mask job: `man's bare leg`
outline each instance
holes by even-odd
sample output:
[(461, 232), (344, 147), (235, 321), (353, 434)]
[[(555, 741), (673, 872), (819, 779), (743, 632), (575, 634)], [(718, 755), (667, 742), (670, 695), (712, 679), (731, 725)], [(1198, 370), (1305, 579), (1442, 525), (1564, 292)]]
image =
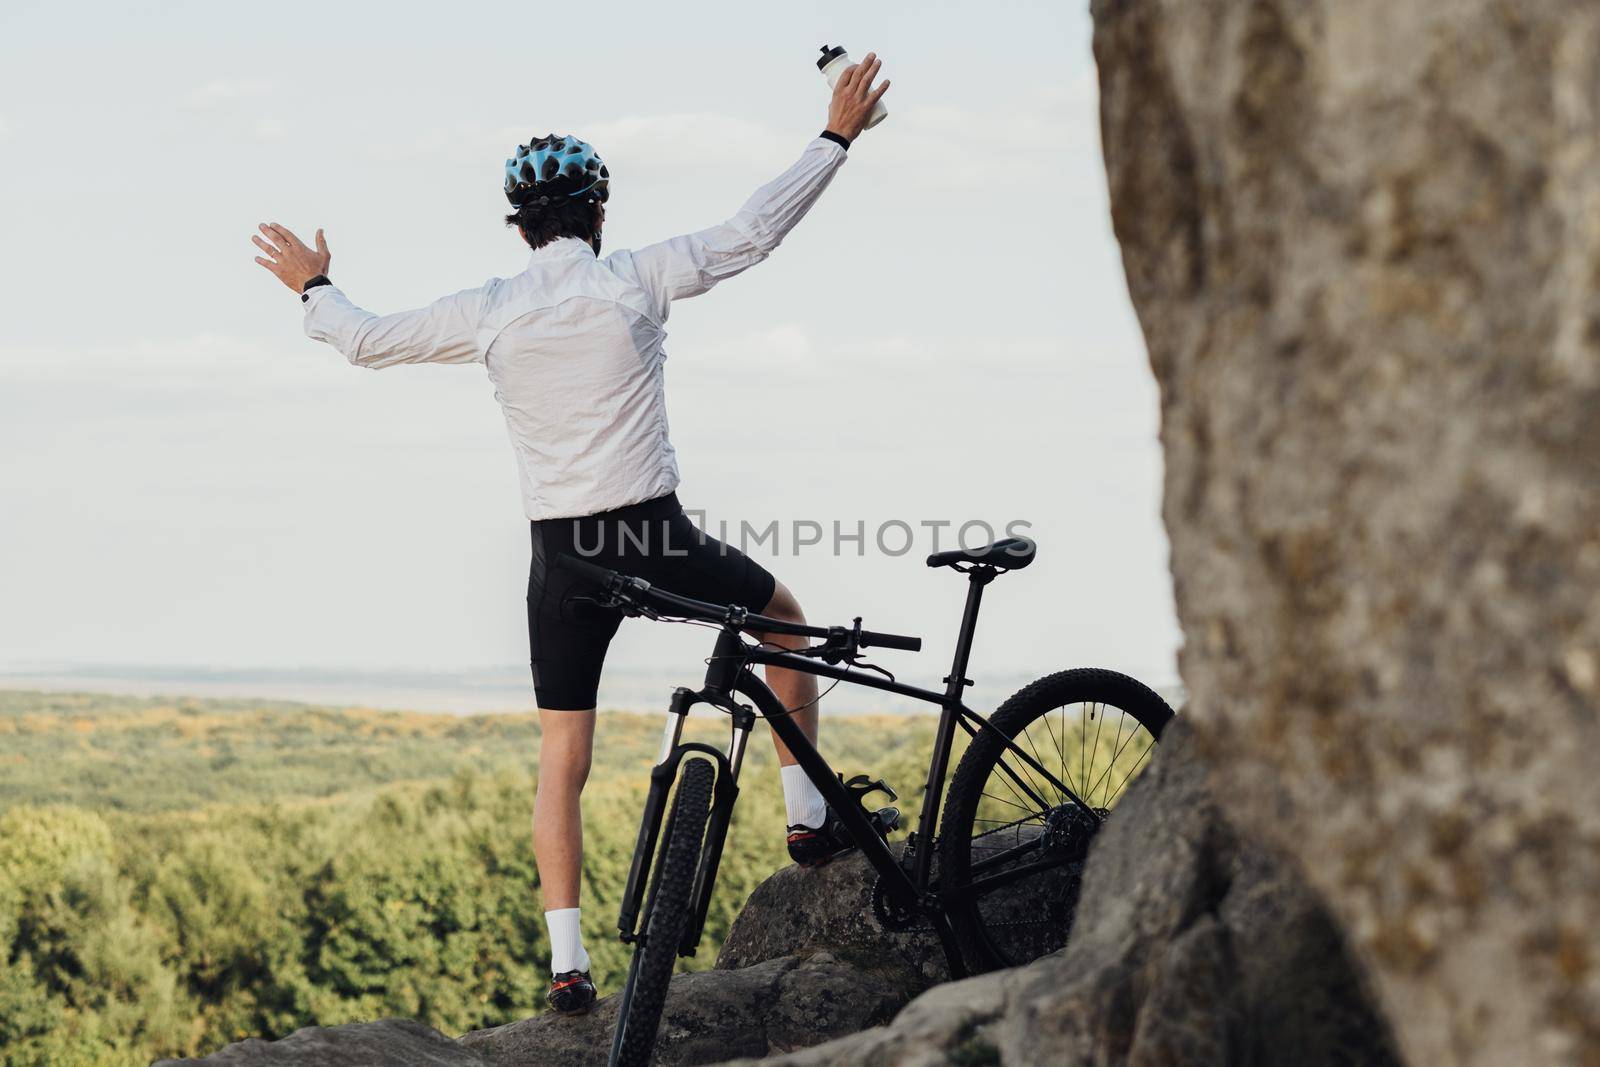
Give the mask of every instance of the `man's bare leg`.
[[(814, 675), (768, 665), (765, 669), (767, 684), (786, 708), (803, 708), (790, 716), (813, 745), (817, 743), (819, 732), (818, 681)], [(761, 614), (784, 621), (799, 624), (805, 624), (804, 614), (794, 595), (779, 581), (771, 599)], [(796, 649), (807, 645), (807, 638), (775, 634), (762, 634), (760, 639), (787, 649)], [(795, 758), (774, 731), (773, 738), (780, 766), (796, 766)]]
[[(792, 856), (799, 860), (802, 855), (794, 851), (797, 840), (810, 842), (816, 836), (813, 832), (826, 825), (828, 809), (824, 798), (774, 730), (773, 737), (779, 761)], [(795, 709), (790, 716), (812, 744), (816, 744), (818, 736), (817, 680), (813, 675), (767, 665), (766, 670), (768, 685), (786, 708)], [(780, 582), (762, 614), (788, 622), (804, 623), (804, 615), (797, 601)], [(807, 642), (805, 638), (774, 634), (759, 634), (761, 639), (784, 648), (799, 648)]]
[(591, 767), (595, 710), (540, 710), (541, 735), (538, 776), (533, 819), (533, 842), (552, 947), (552, 971), (587, 970), (587, 956), (577, 932), (583, 842), (582, 837), (581, 794)]

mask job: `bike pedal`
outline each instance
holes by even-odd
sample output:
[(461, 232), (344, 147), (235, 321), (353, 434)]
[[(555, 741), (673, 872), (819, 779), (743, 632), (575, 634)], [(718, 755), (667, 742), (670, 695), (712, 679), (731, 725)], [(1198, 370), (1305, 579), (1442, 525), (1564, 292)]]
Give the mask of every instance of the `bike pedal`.
[(865, 798), (872, 793), (881, 791), (886, 794), (890, 801), (898, 801), (898, 793), (882, 778), (872, 779), (863, 773), (854, 775), (847, 780), (839, 775), (840, 780), (846, 789), (850, 791), (858, 803), (865, 809)]
[(870, 814), (869, 818), (882, 837), (887, 838), (899, 825), (901, 813), (897, 807), (884, 807)]

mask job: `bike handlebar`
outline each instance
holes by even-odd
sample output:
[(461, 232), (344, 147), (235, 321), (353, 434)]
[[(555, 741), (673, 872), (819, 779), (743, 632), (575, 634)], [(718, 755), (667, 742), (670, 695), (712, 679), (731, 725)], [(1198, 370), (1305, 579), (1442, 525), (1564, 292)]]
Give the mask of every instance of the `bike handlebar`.
[(916, 637), (862, 630), (858, 642), (861, 647), (878, 647), (916, 652), (921, 650), (922, 642), (921, 637)]
[(798, 636), (829, 639), (843, 634), (853, 636), (856, 647), (877, 647), (910, 651), (921, 651), (921, 638), (856, 629), (815, 627), (767, 617), (738, 606), (717, 604), (680, 596), (654, 587), (645, 580), (602, 567), (566, 553), (556, 555), (555, 565), (591, 580), (615, 597), (634, 604), (644, 597), (664, 604), (688, 617), (724, 624), (737, 623), (742, 629)]
[(567, 553), (559, 553), (555, 559), (556, 566), (587, 578), (609, 589), (610, 579), (623, 577), (616, 572), (591, 563)]

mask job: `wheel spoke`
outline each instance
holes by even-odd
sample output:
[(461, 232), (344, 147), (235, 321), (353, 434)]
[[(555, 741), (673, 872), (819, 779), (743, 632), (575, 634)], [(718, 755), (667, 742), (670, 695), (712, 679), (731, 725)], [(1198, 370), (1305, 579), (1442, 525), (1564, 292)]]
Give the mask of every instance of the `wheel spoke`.
[[(1031, 738), (1031, 723), (1030, 726), (1025, 726), (1023, 730), (1023, 736), (1033, 754), (1036, 761), (1042, 766), (1044, 761), (1039, 757), (1038, 750)], [(1032, 784), (1033, 780), (1030, 773), (1029, 784)], [(1059, 789), (1057, 791), (1059, 796)]]
[[(1005, 749), (1033, 771), (1037, 771), (1059, 794), (1086, 806), (1088, 805), (1072, 792), (1040, 763), (1017, 745), (1014, 739), (1002, 732), (996, 734), (1006, 742)], [(1005, 771), (1010, 778), (1028, 794), (1034, 802), (1044, 807), (1051, 807), (1015, 774), (1003, 756), (996, 758), (996, 766)]]
[(1018, 785), (1023, 785), (1023, 790), (1027, 789), (1016, 774), (1002, 758), (997, 763), (997, 767), (1005, 772), (1002, 782), (1019, 803), (1014, 805), (1025, 810), (1031, 810), (1026, 803), (1020, 803), (1025, 799), (1012, 784), (1014, 782)]
[(1123, 728), (1126, 724), (1126, 717), (1124, 714), (1119, 720), (1119, 724), (1113, 746), (1113, 754), (1105, 769), (1095, 780), (1089, 791), (1091, 801), (1102, 780), (1109, 774), (1117, 759), (1117, 755), (1120, 751)]
[[(1008, 738), (1010, 742), (1008, 750), (1023, 763), (1033, 769), (1038, 770), (1058, 793), (1067, 788), (1039, 764), (1037, 760), (1030, 759), (1029, 755), (1016, 745), (1015, 741)], [(1037, 804), (1043, 809), (1051, 806), (1017, 775), (1003, 756), (997, 758), (995, 766), (1004, 772), (1011, 781), (1022, 789)]]
[[(1093, 759), (1098, 757), (1100, 749), (1099, 742), (1105, 719), (1105, 705), (1101, 704), (1101, 710), (1097, 724), (1095, 744), (1092, 749), (1090, 769), (1093, 770)], [(1086, 795), (1085, 800), (1092, 803), (1092, 797)], [(1123, 719), (1119, 721), (1119, 737)]]
[(1113, 797), (1120, 796), (1122, 789), (1135, 772), (1141, 767), (1150, 754), (1151, 749), (1148, 745), (1141, 754), (1139, 759), (1128, 773), (1118, 785), (1116, 790), (1109, 795)]
[(1020, 810), (1032, 812), (1032, 809), (1022, 804), (1015, 803), (993, 795), (985, 791), (982, 795), (999, 803), (1018, 808)]
[[(1080, 736), (1080, 781), (1087, 782), (1088, 778), (1084, 768), (1084, 751), (1087, 732), (1082, 713), (1080, 711), (1078, 727)], [(1084, 801), (1088, 804), (1088, 797), (1084, 796)], [(1089, 707), (1093, 707), (1092, 702)], [(1090, 714), (1094, 714), (1091, 709)]]
[[(1061, 708), (1061, 715), (1062, 730), (1058, 745), (1058, 752), (1063, 775), (1071, 778), (1067, 768), (1066, 743), (1068, 726), (1066, 708)], [(1079, 788), (1078, 784), (1069, 781), (1069, 785), (1075, 790)]]
[(1130, 732), (1126, 741), (1121, 741), (1122, 727), (1125, 723), (1126, 717), (1124, 713), (1124, 722), (1119, 722), (1118, 735), (1119, 742), (1115, 747), (1112, 757), (1105, 770), (1100, 777), (1090, 789), (1091, 794), (1098, 788), (1100, 781), (1107, 778), (1126, 744), (1131, 742), (1138, 733), (1142, 727), (1136, 722), (1134, 730)]
[(1039, 813), (1030, 813), (1026, 818), (1007, 821), (993, 819), (974, 818), (974, 823), (990, 823), (995, 824), (993, 829), (984, 832), (985, 834), (997, 832), (1011, 827), (1018, 826), (1037, 821), (1042, 822), (1044, 817)]
[[(1061, 745), (1065, 737), (1065, 719), (1063, 715), (1063, 728), (1061, 740), (1057, 740), (1055, 732), (1050, 724), (1050, 711), (1041, 717), (1045, 723), (1051, 739), (1055, 742), (1058, 755), (1062, 753)], [(1062, 772), (1068, 779), (1068, 784), (1075, 789), (1077, 784), (1073, 783), (1065, 765), (1065, 758), (1062, 754)]]

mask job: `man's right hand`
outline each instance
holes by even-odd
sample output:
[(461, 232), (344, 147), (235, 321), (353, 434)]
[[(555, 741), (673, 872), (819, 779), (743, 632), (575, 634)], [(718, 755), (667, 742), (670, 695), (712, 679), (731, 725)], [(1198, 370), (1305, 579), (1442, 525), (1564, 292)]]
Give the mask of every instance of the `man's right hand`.
[(841, 75), (834, 88), (829, 110), (827, 129), (852, 142), (862, 131), (874, 107), (889, 88), (890, 82), (885, 79), (875, 90), (871, 85), (882, 64), (875, 53), (868, 53), (861, 63), (851, 66)]
[(315, 249), (308, 247), (290, 231), (278, 224), (261, 223), (259, 227), (261, 235), (253, 235), (252, 240), (267, 256), (256, 256), (254, 261), (267, 269), (295, 293), (303, 293), (305, 284), (319, 275), (326, 275), (330, 267), (331, 255), (321, 229), (316, 230)]

